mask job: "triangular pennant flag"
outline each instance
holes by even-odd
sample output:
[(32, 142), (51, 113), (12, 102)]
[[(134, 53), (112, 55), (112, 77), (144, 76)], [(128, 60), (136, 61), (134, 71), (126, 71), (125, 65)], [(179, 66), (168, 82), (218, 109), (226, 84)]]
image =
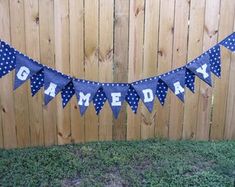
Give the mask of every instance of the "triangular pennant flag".
[(217, 77), (221, 77), (221, 54), (220, 45), (217, 45), (208, 50), (208, 53), (210, 57), (210, 68), (211, 72), (215, 74)]
[(138, 105), (140, 98), (135, 89), (130, 85), (130, 86), (127, 93), (126, 98), (125, 98), (127, 102), (131, 108), (134, 113), (137, 113)]
[(93, 98), (93, 104), (95, 108), (96, 114), (98, 115), (102, 109), (107, 99), (107, 98), (104, 92), (102, 87), (100, 87)]
[(227, 37), (222, 41), (219, 43), (228, 49), (234, 52), (235, 50), (235, 32), (232, 33), (232, 34)]
[(103, 89), (108, 100), (111, 108), (113, 112), (115, 118), (117, 118), (126, 95), (129, 87), (129, 84), (119, 83), (106, 83), (102, 84)]
[(158, 81), (156, 91), (156, 95), (158, 99), (162, 106), (163, 105), (164, 105), (167, 94), (168, 88), (167, 84), (160, 79), (158, 79)]
[(203, 54), (191, 63), (190, 63), (185, 66), (202, 80), (206, 82), (207, 84), (211, 86), (212, 85), (211, 76), (210, 66), (209, 59), (209, 55), (207, 54)]
[(84, 114), (86, 110), (93, 98), (100, 86), (100, 84), (95, 82), (88, 81), (76, 79), (76, 81), (74, 78), (73, 83), (74, 87), (78, 102), (79, 108), (81, 115), (83, 115)]
[(58, 72), (52, 69), (46, 68), (44, 68), (44, 102), (46, 106), (62, 89), (71, 81), (68, 76), (66, 76), (61, 73)]
[(184, 101), (184, 97), (185, 89), (184, 90), (185, 84), (185, 68), (179, 68), (177, 69), (172, 71), (168, 73), (163, 75), (160, 77), (158, 77), (162, 79), (173, 92), (181, 101)]
[(31, 91), (31, 95), (34, 96), (41, 88), (42, 86), (43, 88), (44, 82), (44, 69), (41, 69), (40, 71), (35, 74), (31, 77), (30, 78)]
[(194, 93), (195, 89), (195, 83), (194, 85), (195, 81), (195, 74), (190, 71), (191, 70), (186, 69), (185, 78), (185, 86), (188, 88)]
[(138, 94), (140, 98), (146, 107), (149, 111), (150, 112), (152, 112), (154, 104), (155, 94), (157, 86), (158, 78), (159, 77), (153, 77), (155, 78), (151, 78), (139, 81), (132, 83), (132, 85)]
[(21, 54), (17, 54), (16, 57), (16, 62), (15, 75), (14, 90), (21, 86), (24, 82), (25, 82), (33, 75), (40, 71), (43, 67), (43, 66), (37, 63), (37, 62), (30, 59), (26, 56)]
[(64, 108), (75, 93), (74, 87), (72, 81), (70, 82), (62, 89), (61, 94), (62, 100), (62, 104), (63, 108)]
[(6, 43), (4, 41), (0, 41), (0, 78), (7, 74), (14, 69), (16, 64), (15, 61), (15, 55), (19, 53), (15, 50), (15, 49), (11, 47)]

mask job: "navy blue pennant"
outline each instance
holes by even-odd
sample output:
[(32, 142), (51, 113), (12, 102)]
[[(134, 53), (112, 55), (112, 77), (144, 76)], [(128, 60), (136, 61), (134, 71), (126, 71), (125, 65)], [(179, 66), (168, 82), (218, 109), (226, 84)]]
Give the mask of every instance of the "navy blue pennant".
[(164, 105), (167, 94), (168, 88), (167, 84), (160, 79), (158, 79), (158, 81), (156, 91), (156, 95), (158, 99), (162, 106), (163, 105)]
[(232, 34), (227, 37), (222, 41), (219, 43), (222, 45), (233, 52), (235, 51), (235, 32), (232, 33)]
[(151, 78), (139, 81), (132, 83), (132, 85), (136, 91), (142, 101), (150, 113), (151, 112), (152, 112), (154, 104), (156, 89), (157, 87), (158, 77), (153, 77), (155, 78)]
[(97, 115), (99, 114), (103, 107), (107, 99), (107, 98), (104, 92), (102, 87), (100, 87), (93, 98), (93, 104)]
[(43, 66), (37, 63), (37, 62), (30, 59), (28, 57), (21, 54), (17, 54), (16, 57), (16, 62), (15, 75), (14, 90), (21, 86), (24, 82), (25, 82), (33, 75), (40, 71), (43, 67)]
[(46, 106), (62, 89), (70, 82), (70, 79), (66, 76), (61, 73), (58, 72), (52, 69), (46, 68), (44, 68), (44, 102)]
[(194, 94), (195, 90), (195, 74), (190, 71), (191, 70), (186, 69), (185, 78), (185, 86), (190, 89), (190, 92), (191, 90)]
[(130, 85), (130, 86), (127, 93), (126, 98), (125, 98), (127, 103), (128, 103), (134, 113), (137, 113), (138, 105), (140, 98), (135, 89)]
[(7, 74), (14, 69), (16, 65), (15, 60), (15, 55), (18, 54), (18, 51), (17, 51), (9, 45), (3, 41), (0, 41), (0, 78)]
[(119, 83), (105, 83), (103, 84), (102, 85), (103, 89), (107, 98), (114, 115), (115, 118), (117, 118), (124, 100), (125, 100), (126, 95), (129, 87), (129, 84)]
[(73, 83), (74, 87), (78, 102), (79, 109), (82, 116), (84, 114), (86, 110), (100, 86), (100, 84), (95, 82), (88, 81), (76, 79), (76, 81), (74, 78)]
[(40, 71), (35, 74), (31, 77), (30, 78), (31, 94), (33, 97), (41, 88), (42, 86), (43, 88), (44, 82), (44, 69), (41, 69)]
[(168, 73), (158, 77), (167, 84), (167, 85), (173, 92), (181, 101), (184, 101), (184, 97), (185, 91), (184, 86), (185, 88), (185, 68), (179, 68), (177, 69), (172, 71)]
[(73, 87), (73, 83), (72, 81), (70, 82), (62, 89), (61, 94), (62, 100), (62, 104), (63, 108), (65, 107), (75, 93), (74, 86)]
[(210, 65), (209, 58), (210, 58), (208, 54), (204, 54), (202, 55), (196, 59), (191, 63), (187, 64), (186, 67), (188, 69), (196, 75), (202, 80), (206, 82), (207, 84), (211, 86), (212, 85), (211, 76)]
[(220, 45), (217, 44), (217, 45), (208, 50), (207, 53), (209, 54), (210, 58), (210, 71), (218, 77), (221, 77), (221, 54)]

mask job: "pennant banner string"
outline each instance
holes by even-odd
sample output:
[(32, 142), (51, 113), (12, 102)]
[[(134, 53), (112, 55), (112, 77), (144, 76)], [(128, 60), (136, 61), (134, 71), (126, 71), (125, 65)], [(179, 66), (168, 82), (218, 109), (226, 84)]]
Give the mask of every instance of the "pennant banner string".
[(149, 112), (153, 111), (155, 96), (163, 106), (169, 89), (183, 102), (185, 93), (185, 87), (194, 93), (195, 91), (194, 84), (196, 76), (212, 87), (212, 82), (211, 73), (218, 77), (221, 77), (221, 52), (220, 47), (223, 46), (233, 52), (235, 52), (235, 32), (234, 32), (202, 54), (190, 62), (183, 66), (170, 71), (163, 74), (147, 78), (130, 83), (104, 83), (81, 79), (64, 74), (61, 72), (40, 63), (21, 53), (2, 40), (0, 40), (0, 78), (15, 69), (15, 73), (14, 90), (19, 87), (28, 80), (30, 80), (31, 92), (33, 97), (43, 86), (44, 88), (44, 102), (46, 106), (57, 94), (61, 92), (62, 106), (65, 107), (72, 97), (76, 95), (78, 102), (77, 102), (81, 115), (85, 113), (88, 106), (93, 103), (96, 113), (99, 114), (106, 101), (108, 102), (113, 112), (115, 118), (117, 118), (124, 101), (128, 103), (134, 113), (136, 113), (140, 99)]

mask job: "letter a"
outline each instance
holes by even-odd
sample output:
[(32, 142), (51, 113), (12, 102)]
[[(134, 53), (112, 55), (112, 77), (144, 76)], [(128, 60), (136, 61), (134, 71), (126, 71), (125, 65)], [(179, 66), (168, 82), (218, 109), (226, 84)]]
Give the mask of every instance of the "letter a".
[(184, 88), (181, 86), (179, 81), (178, 81), (174, 83), (175, 91), (176, 96), (177, 95), (184, 92)]
[(44, 91), (45, 94), (51, 96), (51, 97), (55, 97), (55, 90), (57, 86), (57, 85), (51, 82), (50, 83), (50, 84), (48, 88)]

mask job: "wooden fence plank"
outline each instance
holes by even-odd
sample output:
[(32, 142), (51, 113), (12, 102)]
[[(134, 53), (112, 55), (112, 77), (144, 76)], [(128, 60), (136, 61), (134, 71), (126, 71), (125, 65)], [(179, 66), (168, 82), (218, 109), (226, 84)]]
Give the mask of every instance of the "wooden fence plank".
[[(206, 0), (199, 1), (195, 0), (191, 0), (190, 9), (190, 18), (189, 33), (188, 52), (187, 56), (188, 62), (193, 60), (194, 59), (202, 53), (202, 48), (204, 24), (205, 1)], [(182, 134), (183, 139), (195, 139), (196, 135), (197, 115), (196, 116), (198, 109), (199, 79), (195, 79), (195, 93), (192, 93), (190, 90), (186, 89), (184, 112), (183, 134), (183, 136)]]
[[(183, 65), (186, 64), (187, 50), (187, 44), (188, 28), (189, 6), (189, 1), (187, 0), (183, 0), (181, 1), (176, 1), (175, 10), (174, 34), (173, 56), (172, 69), (174, 69)], [(181, 139), (182, 135), (183, 128), (184, 108), (184, 106), (182, 102), (177, 98), (175, 94), (171, 94), (170, 116), (169, 123), (169, 137), (172, 139)]]
[[(159, 40), (158, 61), (158, 74), (161, 74), (171, 70), (172, 56), (173, 37), (174, 27), (174, 19), (175, 1), (173, 0), (161, 0), (160, 13), (160, 21), (159, 36)], [(157, 119), (156, 124), (157, 128), (155, 128), (155, 135), (158, 137), (164, 137), (164, 138), (168, 137), (169, 125), (170, 100), (169, 93), (171, 92), (168, 92), (166, 100), (164, 106), (162, 106), (158, 101), (157, 104)]]
[[(98, 1), (88, 0), (86, 0), (85, 3), (85, 78), (90, 80), (97, 81), (99, 77), (98, 76), (98, 18), (99, 14), (98, 11), (99, 7), (98, 5)], [(98, 116), (96, 116), (94, 108), (91, 103), (87, 110), (85, 116), (85, 140), (87, 141), (91, 141), (98, 140)]]
[[(83, 0), (70, 0), (69, 2), (70, 18), (70, 67), (71, 75), (76, 76), (74, 77), (84, 78), (84, 30), (83, 26), (84, 22), (84, 13), (83, 9), (84, 7)], [(85, 131), (84, 122), (84, 117), (81, 117), (77, 106), (77, 100), (75, 96), (71, 99), (71, 141), (76, 143), (79, 142), (84, 142), (85, 134), (84, 129)]]
[[(55, 26), (54, 24), (55, 30), (55, 65), (56, 69), (66, 74), (70, 74), (69, 55), (69, 7), (68, 0), (64, 0), (62, 1), (54, 1), (54, 12)], [(68, 103), (66, 107), (63, 109), (60, 94), (58, 94), (57, 101), (57, 120), (58, 140), (58, 144), (62, 144), (69, 143), (71, 140), (71, 136), (70, 115), (70, 103)]]
[[(150, 1), (146, 1), (145, 10), (145, 19), (144, 46), (144, 51), (143, 72), (143, 77), (147, 77), (154, 76), (157, 74), (157, 62), (158, 40), (159, 17), (160, 0), (148, 0)], [(151, 114), (144, 105), (142, 105), (141, 112), (141, 139), (151, 138), (154, 137), (155, 121), (156, 120), (157, 120), (156, 116), (156, 114), (157, 116), (155, 106), (154, 109)]]
[[(16, 123), (17, 137), (17, 141), (18, 147), (21, 147), (30, 146), (30, 136), (29, 115), (28, 93), (28, 84), (24, 84), (14, 92), (15, 101), (15, 113)], [(14, 47), (20, 51), (24, 53), (25, 53), (25, 30), (24, 9), (24, 1), (20, 0), (11, 0), (10, 3), (11, 33), (11, 42)]]
[[(40, 55), (41, 63), (42, 63), (51, 67), (55, 67), (54, 60), (54, 2), (50, 0), (40, 0), (39, 3), (39, 12), (40, 34)], [(57, 144), (57, 130), (56, 107), (56, 101), (54, 98), (48, 105), (43, 107), (44, 133), (44, 139), (45, 145), (52, 145)]]
[[(222, 70), (221, 79), (215, 79), (214, 96), (213, 110), (212, 117), (212, 122), (210, 134), (210, 138), (213, 139), (223, 139), (224, 133), (224, 129), (226, 113), (226, 108), (228, 92), (229, 82), (229, 74), (231, 58), (231, 52), (227, 50), (222, 49)], [(233, 31), (235, 1), (226, 0), (222, 0), (221, 2), (220, 13), (219, 36), (218, 40), (220, 41), (228, 35)]]
[[(99, 81), (104, 82), (113, 82), (113, 15), (114, 1), (112, 0), (100, 0), (99, 17), (99, 71)], [(99, 140), (112, 140), (112, 133), (113, 115), (110, 107), (108, 102), (106, 102), (100, 114), (99, 119)]]
[[(129, 28), (128, 22), (129, 20), (129, 1), (123, 0), (115, 0), (115, 8), (114, 29), (114, 73), (113, 77), (115, 82), (127, 82), (128, 80), (128, 42), (129, 34), (128, 36)], [(120, 112), (118, 119), (114, 121), (113, 128), (113, 139), (116, 140), (122, 140), (126, 139), (127, 117), (126, 112), (126, 103), (125, 103)]]
[[(40, 60), (39, 31), (39, 12), (38, 1), (36, 0), (26, 0), (24, 5), (25, 19), (25, 26), (26, 48), (26, 54), (30, 56), (32, 58), (38, 61)], [(29, 91), (28, 102), (29, 100), (30, 123), (31, 145), (34, 146), (40, 145), (44, 145), (43, 124), (43, 117), (42, 102), (43, 102), (41, 93), (38, 94), (33, 97), (31, 97), (31, 93)]]
[[(16, 128), (15, 119), (14, 102), (13, 87), (12, 74), (10, 73), (0, 79), (0, 86), (3, 87), (4, 85), (4, 89), (2, 89), (0, 93), (1, 103), (1, 111), (2, 125), (3, 139), (4, 147), (6, 148), (10, 148), (17, 147)], [(10, 8), (9, 1), (7, 0), (1, 0), (0, 3), (0, 38), (10, 43)]]
[[(144, 4), (144, 0), (130, 0), (130, 6), (129, 37), (129, 65), (128, 78), (129, 82), (131, 82), (142, 78), (143, 52), (143, 48), (144, 28), (143, 30), (144, 24), (144, 10), (145, 6)], [(128, 107), (127, 114), (127, 139), (140, 139), (141, 132), (140, 127), (141, 117), (140, 113), (141, 111), (139, 106), (138, 108), (137, 115), (132, 112), (130, 108), (131, 107)]]
[[(229, 86), (227, 98), (227, 102), (226, 117), (224, 133), (224, 139), (229, 139), (227, 140), (235, 139), (235, 106), (235, 86), (234, 82), (235, 78), (235, 55), (233, 52), (231, 59), (230, 71), (229, 76)], [(233, 31), (235, 31), (235, 16), (234, 19), (234, 26)]]
[[(202, 81), (200, 79), (200, 87), (198, 91), (199, 95), (198, 109), (197, 120), (197, 126), (196, 139), (204, 140), (208, 140), (209, 138), (209, 133), (211, 113), (212, 90), (212, 88)], [(206, 1), (205, 14), (205, 23), (204, 27), (203, 44), (203, 51), (207, 50), (214, 45), (217, 41), (218, 19), (210, 19), (213, 17), (218, 17), (219, 15), (219, 7), (220, 5), (219, 0), (216, 1), (212, 0)]]

